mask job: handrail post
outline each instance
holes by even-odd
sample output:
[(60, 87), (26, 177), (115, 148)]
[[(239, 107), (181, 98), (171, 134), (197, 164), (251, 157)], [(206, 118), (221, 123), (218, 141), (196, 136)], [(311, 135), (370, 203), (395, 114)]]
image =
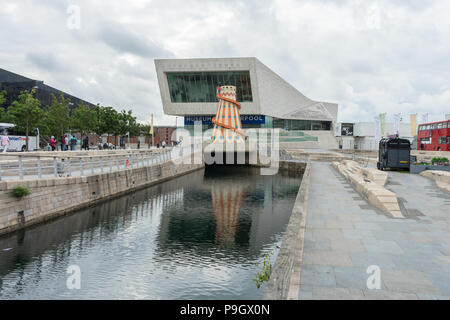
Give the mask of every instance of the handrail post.
[(94, 168), (93, 159), (94, 158), (90, 157), (90, 162), (91, 170), (91, 174), (94, 174)]
[(40, 158), (38, 155), (37, 159), (37, 163), (38, 177), (40, 180), (42, 177), (42, 171)]
[(104, 157), (100, 156), (99, 160), (100, 162), (101, 172), (102, 174), (104, 169), (103, 164), (103, 158)]
[(71, 158), (69, 157), (67, 158), (68, 162), (68, 176), (71, 177)]
[(83, 160), (84, 159), (80, 158), (80, 176), (83, 176), (84, 175), (83, 166)]
[(23, 180), (24, 179), (23, 170), (22, 156), (21, 155), (17, 158), (19, 158), (19, 172), (20, 180)]
[(113, 160), (112, 156), (110, 157), (109, 158), (110, 172), (112, 172), (113, 161), (112, 158)]
[(57, 175), (57, 158), (55, 157), (53, 157), (54, 161), (53, 160), (54, 164), (53, 162), (54, 168), (54, 176), (56, 179)]

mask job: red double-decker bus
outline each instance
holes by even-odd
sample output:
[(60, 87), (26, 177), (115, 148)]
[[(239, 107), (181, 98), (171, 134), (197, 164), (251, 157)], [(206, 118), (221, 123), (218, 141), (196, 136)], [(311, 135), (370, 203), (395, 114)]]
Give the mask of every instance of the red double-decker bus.
[(418, 129), (417, 140), (417, 146), (418, 150), (441, 151), (450, 151), (450, 119), (445, 121), (437, 122), (423, 124), (419, 125)]

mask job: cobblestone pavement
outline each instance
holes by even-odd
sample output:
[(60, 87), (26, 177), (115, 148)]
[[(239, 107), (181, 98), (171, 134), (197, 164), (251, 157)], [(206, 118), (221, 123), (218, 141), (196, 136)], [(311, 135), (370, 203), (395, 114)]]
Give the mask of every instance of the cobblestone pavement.
[[(395, 219), (366, 202), (329, 163), (314, 162), (312, 166), (308, 206), (299, 299), (450, 299), (450, 196), (436, 187), (435, 182), (419, 175), (395, 172), (389, 172), (389, 180), (386, 187), (397, 194), (405, 219)], [(381, 273), (381, 289), (367, 289), (367, 280), (373, 273), (367, 273), (367, 268), (372, 265), (379, 266)]]

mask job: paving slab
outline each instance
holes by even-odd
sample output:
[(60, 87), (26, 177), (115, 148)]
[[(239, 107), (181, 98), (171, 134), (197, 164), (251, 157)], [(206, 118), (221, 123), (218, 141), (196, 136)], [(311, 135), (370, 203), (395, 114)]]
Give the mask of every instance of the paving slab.
[[(299, 299), (346, 299), (377, 300), (381, 299), (396, 300), (414, 300), (418, 299), (433, 300), (450, 299), (450, 196), (436, 186), (435, 182), (419, 175), (390, 172), (386, 187), (400, 198), (400, 208), (405, 219), (397, 219), (373, 206), (355, 192), (351, 186), (329, 163), (313, 162), (311, 168), (303, 259), (299, 292)], [(370, 290), (367, 286), (367, 279), (375, 274), (369, 266), (379, 267), (380, 288)]]

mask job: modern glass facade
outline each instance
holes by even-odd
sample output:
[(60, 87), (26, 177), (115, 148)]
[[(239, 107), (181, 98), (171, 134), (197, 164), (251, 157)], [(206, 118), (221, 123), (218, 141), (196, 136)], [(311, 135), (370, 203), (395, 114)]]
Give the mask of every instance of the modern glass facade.
[(305, 130), (309, 131), (314, 130), (331, 130), (331, 121), (326, 121), (304, 120), (298, 120), (286, 119), (272, 118), (273, 124), (272, 128), (277, 128), (289, 130)]
[[(289, 131), (327, 131), (331, 130), (332, 121), (301, 120), (281, 119), (269, 116), (264, 116), (264, 123), (248, 123), (242, 122), (242, 129), (258, 128), (262, 128), (271, 129), (276, 128), (283, 129)], [(208, 119), (208, 121), (202, 121), (203, 123), (202, 127), (203, 131), (214, 127), (213, 123), (209, 119), (215, 115), (210, 115), (206, 116), (200, 116)], [(189, 124), (185, 123), (184, 128), (190, 131), (192, 135), (194, 128), (194, 126), (190, 121)], [(241, 118), (246, 116), (245, 115), (241, 115)]]
[(242, 102), (253, 102), (250, 77), (249, 71), (225, 71), (223, 72), (188, 72), (166, 73), (168, 82), (171, 101), (173, 103), (207, 102), (218, 102), (216, 95), (216, 88), (220, 85), (231, 85), (236, 86), (237, 101)]

